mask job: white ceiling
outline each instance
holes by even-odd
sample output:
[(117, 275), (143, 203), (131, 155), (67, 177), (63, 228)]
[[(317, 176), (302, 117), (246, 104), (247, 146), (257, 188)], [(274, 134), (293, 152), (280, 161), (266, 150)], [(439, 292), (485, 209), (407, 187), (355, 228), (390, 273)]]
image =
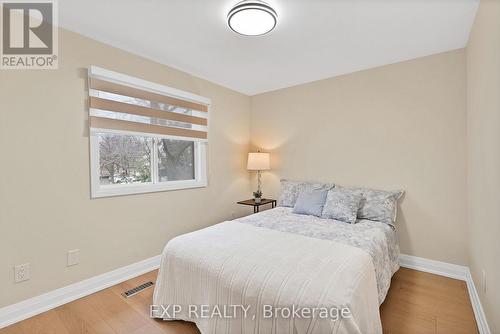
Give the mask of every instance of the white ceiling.
[(392, 63), (465, 47), (473, 21), (479, 0), (267, 0), (278, 11), (278, 26), (270, 34), (258, 37), (238, 36), (227, 27), (225, 19), (227, 13), (237, 0), (59, 0), (60, 26), (97, 40), (154, 60), (249, 95), (255, 94)]

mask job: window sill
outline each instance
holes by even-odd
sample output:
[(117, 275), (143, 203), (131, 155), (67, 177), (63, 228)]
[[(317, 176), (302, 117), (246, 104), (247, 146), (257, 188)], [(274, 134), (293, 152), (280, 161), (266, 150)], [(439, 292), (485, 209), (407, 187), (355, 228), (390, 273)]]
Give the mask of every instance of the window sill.
[(104, 186), (100, 187), (96, 187), (96, 190), (92, 190), (91, 197), (93, 199), (98, 198), (130, 195), (148, 193), (157, 192), (170, 191), (194, 188), (200, 188), (208, 186), (206, 181), (173, 181), (168, 183), (160, 184), (162, 183), (154, 184), (141, 184), (119, 185)]

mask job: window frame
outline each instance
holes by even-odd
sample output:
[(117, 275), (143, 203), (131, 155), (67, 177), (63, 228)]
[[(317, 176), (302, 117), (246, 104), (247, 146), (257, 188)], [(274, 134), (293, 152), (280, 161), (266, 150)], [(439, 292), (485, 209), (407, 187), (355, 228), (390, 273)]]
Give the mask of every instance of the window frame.
[[(146, 193), (205, 187), (208, 185), (207, 176), (207, 142), (187, 139), (188, 138), (155, 135), (144, 133), (110, 130), (91, 131), (90, 142), (91, 186), (91, 194), (92, 198), (96, 198)], [(151, 162), (151, 182), (123, 184), (101, 185), (100, 180), (100, 169), (99, 136), (103, 134), (127, 135), (147, 137), (151, 138), (152, 147)], [(163, 181), (159, 182), (158, 163), (158, 139), (168, 139), (194, 141), (194, 161), (195, 179), (189, 180)]]
[[(98, 198), (177, 190), (186, 189), (208, 187), (208, 140), (199, 140), (195, 138), (180, 137), (130, 131), (125, 131), (109, 129), (96, 129), (90, 128), (89, 134), (91, 198)], [(100, 185), (100, 171), (99, 138), (100, 134), (109, 134), (139, 136), (152, 138), (151, 178), (151, 182), (143, 183)], [(184, 180), (159, 182), (158, 163), (158, 139), (166, 139), (194, 141), (194, 157), (195, 179), (191, 180)], [(166, 86), (157, 84), (133, 77), (94, 66), (90, 66), (89, 71), (89, 75), (96, 77), (102, 77), (119, 83), (123, 83), (169, 96), (207, 105), (208, 109), (207, 116), (207, 128), (209, 128), (210, 122), (210, 110), (211, 100), (207, 98)]]

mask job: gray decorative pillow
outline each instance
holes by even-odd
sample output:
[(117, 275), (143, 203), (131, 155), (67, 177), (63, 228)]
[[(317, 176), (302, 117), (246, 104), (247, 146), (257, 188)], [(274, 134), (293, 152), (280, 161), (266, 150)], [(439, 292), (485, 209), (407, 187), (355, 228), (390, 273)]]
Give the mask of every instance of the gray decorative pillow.
[(396, 219), (397, 211), (397, 203), (404, 193), (404, 191), (388, 191), (365, 189), (360, 189), (363, 194), (363, 198), (358, 212), (358, 218), (378, 221), (388, 224), (394, 224)]
[(298, 181), (294, 181), (283, 179), (281, 181), (281, 193), (278, 200), (278, 206), (289, 207), (294, 207), (298, 197), (301, 192), (311, 190), (328, 190), (334, 187), (336, 185), (332, 184), (317, 183)]
[(363, 197), (361, 193), (344, 188), (334, 188), (329, 190), (327, 195), (325, 204), (321, 216), (322, 218), (339, 220), (347, 223), (354, 224), (356, 221), (358, 210)]
[(375, 190), (363, 188), (346, 188), (342, 187), (341, 189), (362, 195), (362, 199), (358, 210), (357, 217), (359, 219), (364, 219), (382, 222), (388, 224), (392, 225), (395, 223), (397, 212), (397, 203), (404, 193), (404, 191), (391, 191)]
[(328, 190), (310, 190), (301, 192), (298, 197), (294, 206), (293, 213), (300, 214), (308, 215), (321, 216), (325, 202)]

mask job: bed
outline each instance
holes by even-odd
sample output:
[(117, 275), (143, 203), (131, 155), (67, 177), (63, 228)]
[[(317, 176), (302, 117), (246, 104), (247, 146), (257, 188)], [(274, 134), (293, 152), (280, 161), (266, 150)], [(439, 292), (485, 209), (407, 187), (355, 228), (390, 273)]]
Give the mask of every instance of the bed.
[[(391, 276), (399, 269), (399, 249), (397, 237), (393, 226), (376, 221), (360, 220), (353, 224), (307, 215), (294, 214), (289, 207), (278, 207), (273, 209), (216, 225), (171, 239), (164, 249), (152, 305), (153, 315), (168, 320), (183, 320), (195, 322), (202, 334), (217, 333), (277, 333), (301, 334), (306, 333), (382, 333), (379, 311), (379, 306), (384, 300), (390, 285)], [(176, 312), (164, 312), (171, 305), (176, 305)], [(306, 317), (297, 310), (306, 311)], [(205, 307), (206, 313), (201, 312)]]

